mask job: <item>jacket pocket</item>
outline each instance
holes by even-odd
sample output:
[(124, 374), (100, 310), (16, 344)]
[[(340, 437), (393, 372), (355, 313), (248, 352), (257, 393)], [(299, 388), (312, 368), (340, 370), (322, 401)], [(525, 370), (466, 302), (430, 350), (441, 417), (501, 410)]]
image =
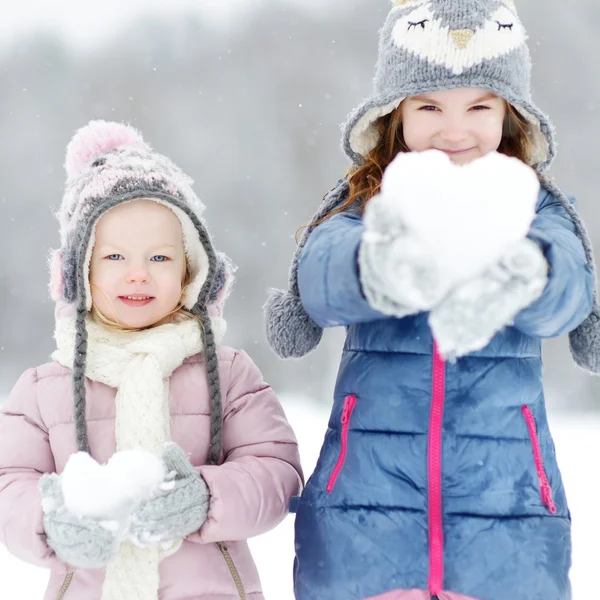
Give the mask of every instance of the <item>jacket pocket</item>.
[(70, 572), (66, 574), (66, 575), (62, 585), (58, 592), (57, 599), (55, 600), (63, 600), (68, 589), (72, 581), (75, 572)]
[(328, 481), (326, 489), (327, 493), (331, 493), (333, 490), (337, 479), (346, 459), (347, 449), (347, 442), (350, 420), (353, 411), (357, 401), (357, 397), (354, 395), (348, 395), (345, 399), (341, 419), (341, 438), (340, 453), (337, 461)]
[(544, 465), (536, 427), (535, 419), (529, 406), (523, 405), (521, 409), (530, 435), (535, 465), (539, 481), (541, 497), (543, 503), (551, 514), (556, 514), (557, 510), (553, 499), (551, 487), (548, 480)]

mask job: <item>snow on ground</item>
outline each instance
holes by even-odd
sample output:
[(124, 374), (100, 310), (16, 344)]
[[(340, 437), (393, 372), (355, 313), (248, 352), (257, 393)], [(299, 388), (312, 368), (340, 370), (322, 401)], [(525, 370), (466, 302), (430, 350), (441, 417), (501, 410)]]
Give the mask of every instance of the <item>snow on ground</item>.
[[(600, 520), (596, 506), (600, 492), (600, 483), (594, 474), (598, 471), (596, 462), (600, 456), (600, 415), (552, 413), (550, 417), (560, 465), (562, 470), (572, 512), (574, 542), (572, 580), (575, 600), (586, 600), (597, 597), (596, 570), (600, 556), (597, 541), (600, 537)], [(250, 542), (261, 575), (266, 600), (293, 600), (292, 583), (293, 541), (293, 517), (289, 516), (278, 528)], [(328, 409), (297, 397), (284, 400), (287, 415), (298, 436), (305, 470), (307, 477), (315, 465), (328, 418)], [(10, 556), (5, 549), (0, 547), (0, 599), (42, 600), (48, 572), (28, 565)]]

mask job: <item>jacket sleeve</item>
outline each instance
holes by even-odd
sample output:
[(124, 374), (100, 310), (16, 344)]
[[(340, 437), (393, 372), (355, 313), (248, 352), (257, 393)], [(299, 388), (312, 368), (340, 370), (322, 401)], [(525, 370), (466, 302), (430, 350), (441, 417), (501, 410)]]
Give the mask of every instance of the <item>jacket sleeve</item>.
[(363, 220), (353, 214), (343, 213), (329, 218), (312, 231), (300, 255), (298, 270), (298, 282), (301, 300), (306, 311), (316, 323), (323, 327), (343, 326), (390, 318), (370, 306), (361, 287), (358, 264), (358, 252), (364, 230)]
[(55, 563), (61, 564), (47, 544), (43, 524), (43, 515), (38, 485), (41, 474), (55, 472), (54, 458), (49, 443), (48, 432), (43, 423), (39, 411), (37, 400), (37, 373), (34, 368), (25, 372), (17, 382), (0, 412), (0, 540), (12, 554), (25, 561), (40, 566), (50, 567)]
[(208, 518), (199, 531), (188, 538), (199, 543), (245, 540), (268, 531), (281, 522), (288, 513), (291, 497), (300, 493), (303, 483), (297, 441), (282, 408), (271, 387), (264, 382), (260, 371), (245, 352), (239, 351), (233, 360), (231, 382), (224, 405), (223, 430), (223, 450), (226, 458), (221, 465), (205, 465), (198, 470), (208, 485), (211, 497)]
[[(593, 272), (587, 262), (582, 242), (576, 232), (575, 225), (560, 201), (551, 194), (547, 192), (536, 208), (537, 213), (528, 237), (537, 243), (543, 251), (549, 266), (548, 282), (541, 296), (528, 307), (519, 313), (515, 319), (515, 327), (529, 335), (542, 338), (556, 336), (575, 329), (592, 311), (595, 284)], [(576, 200), (569, 198), (574, 206)]]

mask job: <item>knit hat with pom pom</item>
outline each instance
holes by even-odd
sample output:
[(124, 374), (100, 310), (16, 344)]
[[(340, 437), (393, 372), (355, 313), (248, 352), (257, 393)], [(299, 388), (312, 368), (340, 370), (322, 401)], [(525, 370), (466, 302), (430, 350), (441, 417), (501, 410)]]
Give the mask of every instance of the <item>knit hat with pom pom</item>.
[[(68, 146), (65, 166), (67, 174), (66, 189), (58, 215), (60, 223), (61, 249), (53, 252), (51, 270), (51, 296), (58, 301), (75, 302), (79, 293), (85, 293), (86, 307), (91, 309), (91, 296), (88, 278), (83, 278), (83, 285), (79, 290), (77, 275), (77, 253), (84, 241), (84, 274), (89, 265), (97, 220), (106, 211), (120, 203), (142, 198), (152, 199), (169, 207), (181, 221), (187, 260), (192, 272), (192, 281), (186, 290), (185, 307), (191, 310), (199, 301), (202, 284), (207, 279), (209, 264), (208, 252), (212, 252), (212, 247), (203, 227), (198, 229), (205, 208), (192, 189), (192, 180), (166, 157), (154, 152), (133, 127), (119, 123), (100, 121), (93, 121), (77, 131)], [(222, 281), (224, 272), (231, 269), (225, 255), (217, 255), (218, 282)], [(212, 297), (203, 301), (212, 300), (218, 289), (212, 289)]]
[(102, 121), (92, 121), (75, 133), (67, 148), (65, 167), (67, 175), (65, 191), (59, 212), (61, 249), (53, 252), (51, 260), (51, 294), (58, 303), (72, 305), (76, 315), (76, 350), (73, 371), (77, 441), (79, 450), (88, 451), (87, 427), (85, 420), (85, 367), (87, 342), (86, 321), (91, 305), (89, 269), (96, 225), (101, 216), (117, 205), (139, 199), (148, 199), (164, 205), (173, 211), (181, 223), (187, 261), (193, 278), (185, 291), (184, 306), (199, 318), (202, 327), (212, 408), (211, 428), (212, 440), (209, 461), (216, 462), (220, 452), (221, 397), (215, 341), (209, 314), (212, 304), (222, 301), (232, 281), (231, 264), (224, 254), (216, 253), (202, 219), (204, 206), (191, 188), (193, 181), (168, 158), (153, 151), (137, 130), (126, 124)]

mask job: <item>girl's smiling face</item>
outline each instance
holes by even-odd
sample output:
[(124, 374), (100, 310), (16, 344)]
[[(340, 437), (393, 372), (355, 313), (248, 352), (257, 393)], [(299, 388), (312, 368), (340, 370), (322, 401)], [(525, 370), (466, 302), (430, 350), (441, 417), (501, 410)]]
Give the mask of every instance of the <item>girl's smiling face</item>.
[(401, 112), (404, 140), (410, 151), (421, 151), (429, 149), (437, 149), (443, 151), (457, 164), (465, 164), (492, 151), (497, 150), (502, 139), (504, 121), (507, 109), (505, 100), (487, 90), (478, 88), (459, 88), (428, 93), (405, 99), (398, 108)]
[(125, 328), (136, 329), (152, 326), (178, 308), (182, 296), (186, 262), (181, 225), (176, 215), (167, 207), (151, 200), (136, 200), (121, 204), (109, 210), (98, 221), (90, 265), (90, 283), (93, 306), (105, 317)]

